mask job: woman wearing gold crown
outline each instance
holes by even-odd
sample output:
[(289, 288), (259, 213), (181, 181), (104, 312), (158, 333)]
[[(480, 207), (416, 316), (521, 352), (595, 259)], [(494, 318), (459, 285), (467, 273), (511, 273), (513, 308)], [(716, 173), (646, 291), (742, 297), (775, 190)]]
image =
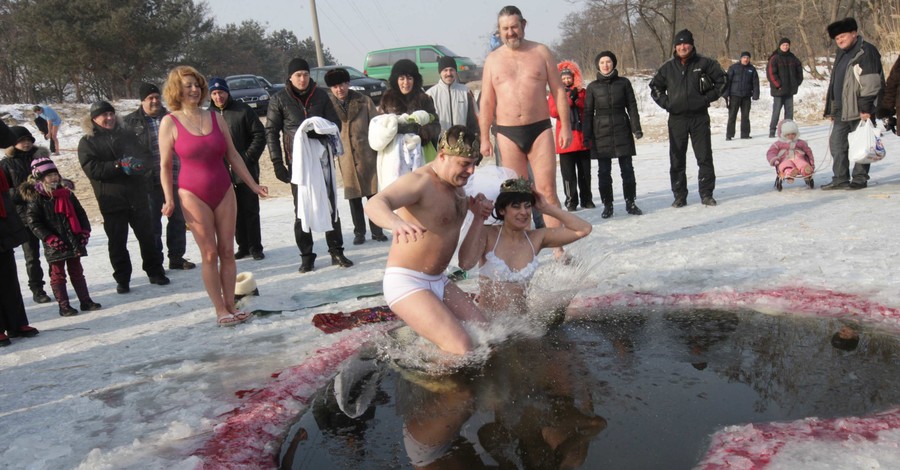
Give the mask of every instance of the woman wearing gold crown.
[[(466, 271), (479, 264), (479, 307), (490, 311), (521, 311), (525, 309), (526, 288), (538, 266), (537, 255), (541, 249), (560, 247), (574, 242), (588, 235), (593, 228), (588, 222), (554, 205), (546, 203), (533, 189), (530, 181), (521, 178), (505, 180), (495, 203), (493, 216), (502, 222), (498, 225), (484, 225), (485, 215), (476, 213), (472, 226), (462, 244), (459, 253), (459, 265)], [(558, 219), (563, 226), (556, 228), (531, 229), (531, 217), (532, 206), (545, 214)]]

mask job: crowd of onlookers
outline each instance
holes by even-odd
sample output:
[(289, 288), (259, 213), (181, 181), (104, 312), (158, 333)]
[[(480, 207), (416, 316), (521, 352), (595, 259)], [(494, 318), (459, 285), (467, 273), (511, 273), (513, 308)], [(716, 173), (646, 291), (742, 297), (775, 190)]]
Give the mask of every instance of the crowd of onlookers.
[[(129, 293), (133, 266), (126, 247), (130, 227), (139, 244), (142, 266), (152, 285), (169, 284), (165, 269), (191, 270), (197, 265), (185, 258), (187, 224), (201, 252), (200, 269), (220, 326), (233, 326), (250, 318), (234, 304), (235, 259), (264, 259), (258, 200), (269, 193), (259, 182), (259, 159), (267, 146), (277, 180), (290, 184), (294, 205), (294, 234), (300, 257), (299, 273), (315, 270), (312, 232), (324, 232), (332, 266), (351, 267), (354, 263), (345, 256), (341, 222), (336, 209), (338, 171), (353, 222), (353, 244), (388, 240), (384, 228), (367, 218), (362, 198), (371, 199), (400, 178), (440, 157), (448, 130), (459, 125), (480, 144), (479, 156), (495, 156), (497, 163), (530, 180), (541, 206), (594, 209), (590, 173), (592, 160), (598, 161), (598, 183), (603, 219), (613, 216), (612, 160), (618, 161), (626, 212), (640, 216), (632, 158), (643, 132), (632, 82), (619, 74), (615, 52), (602, 50), (591, 65), (596, 76), (589, 84), (574, 61), (556, 62), (545, 46), (523, 39), (526, 22), (516, 7), (505, 7), (498, 17), (497, 45), (485, 64), (483, 87), (478, 99), (460, 82), (453, 57), (439, 59), (440, 82), (425, 92), (416, 64), (406, 59), (394, 64), (387, 91), (377, 107), (369, 97), (349, 88), (350, 74), (341, 67), (328, 71), (322, 85), (311, 79), (308, 61), (296, 57), (287, 64), (286, 86), (271, 97), (264, 125), (249, 106), (231, 98), (227, 81), (216, 76), (209, 80), (189, 66), (173, 68), (163, 88), (147, 82), (139, 86), (140, 107), (122, 118), (108, 101), (92, 103), (78, 147), (78, 161), (92, 186), (103, 222), (117, 293)], [(50, 290), (64, 316), (77, 314), (68, 297), (67, 284), (70, 280), (84, 312), (101, 308), (91, 300), (79, 258), (85, 255), (92, 228), (69, 182), (49, 158), (59, 154), (58, 130), (63, 120), (49, 105), (33, 106), (36, 126), (49, 142), (49, 150), (38, 145), (26, 127), (2, 125), (2, 146), (7, 153), (0, 163), (0, 249), (4, 278), (17, 279), (13, 248), (23, 246), (28, 286), (36, 303), (49, 303), (40, 256), (43, 251), (50, 273)], [(708, 106), (723, 96), (729, 112), (725, 138), (751, 139), (749, 110), (760, 93), (758, 73), (747, 51), (726, 71), (714, 60), (697, 53), (692, 32), (685, 29), (674, 35), (672, 58), (661, 65), (649, 85), (654, 102), (667, 111), (673, 208), (688, 204), (686, 158), (689, 140), (697, 161), (700, 202), (714, 207), (715, 173)], [(830, 23), (827, 31), (837, 47), (823, 115), (834, 121), (829, 143), (834, 175), (822, 190), (867, 188), (869, 164), (849, 165), (847, 136), (866, 120), (893, 118), (899, 105), (900, 59), (893, 67), (886, 85), (878, 48), (864, 40), (853, 17)], [(801, 61), (790, 51), (791, 39), (783, 38), (766, 62), (765, 72), (774, 101), (768, 136), (776, 139), (766, 157), (777, 173), (775, 188), (800, 177), (812, 189), (816, 161), (793, 119), (793, 99), (804, 79)], [(9, 344), (9, 337), (37, 335), (28, 323), (19, 289), (5, 289), (0, 296), (0, 345)], [(539, 226), (562, 227), (557, 212), (534, 216)], [(565, 198), (561, 205), (556, 194), (556, 158), (558, 154)], [(542, 72), (537, 80), (522, 76), (518, 68), (522, 63)]]

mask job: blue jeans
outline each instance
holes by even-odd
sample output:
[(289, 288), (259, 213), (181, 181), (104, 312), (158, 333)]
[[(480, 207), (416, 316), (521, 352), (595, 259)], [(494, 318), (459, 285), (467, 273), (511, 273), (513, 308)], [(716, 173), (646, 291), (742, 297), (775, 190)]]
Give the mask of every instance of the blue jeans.
[(784, 119), (793, 119), (793, 96), (775, 96), (773, 99), (773, 108), (769, 131), (771, 135), (775, 135), (782, 107), (784, 108)]

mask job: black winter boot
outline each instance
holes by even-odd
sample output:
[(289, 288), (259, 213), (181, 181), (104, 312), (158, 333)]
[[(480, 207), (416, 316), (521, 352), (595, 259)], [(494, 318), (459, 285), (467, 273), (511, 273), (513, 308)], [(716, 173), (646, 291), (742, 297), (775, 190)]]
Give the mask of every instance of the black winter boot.
[(601, 214), (601, 217), (605, 219), (609, 218), (613, 215), (614, 211), (613, 205), (611, 203), (607, 204), (604, 204), (604, 208)]
[(636, 205), (634, 201), (635, 200), (626, 200), (626, 212), (632, 215), (642, 215), (643, 213)]
[(353, 262), (344, 256), (343, 250), (335, 250), (330, 252), (332, 261), (332, 265), (339, 265), (340, 267), (347, 268), (353, 266)]
[(77, 315), (78, 311), (70, 306), (70, 304), (67, 289), (65, 284), (50, 284), (55, 298), (59, 305), (59, 314), (65, 317)]
[(297, 272), (304, 273), (310, 272), (314, 270), (314, 264), (316, 256), (314, 253), (310, 255), (301, 255), (301, 264)]
[(71, 280), (77, 296), (80, 302), (80, 310), (83, 312), (97, 310), (101, 308), (100, 304), (93, 301), (90, 296), (85, 278), (77, 279), (71, 279)]
[(48, 303), (52, 301), (52, 300), (42, 288), (37, 288), (32, 290), (33, 294), (33, 298), (34, 302), (39, 303)]

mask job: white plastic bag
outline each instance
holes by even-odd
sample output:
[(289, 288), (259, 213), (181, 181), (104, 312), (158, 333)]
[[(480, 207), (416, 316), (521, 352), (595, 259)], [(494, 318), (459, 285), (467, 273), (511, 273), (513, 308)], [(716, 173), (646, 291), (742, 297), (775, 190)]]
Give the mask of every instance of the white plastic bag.
[(881, 132), (874, 127), (870, 120), (865, 120), (860, 123), (859, 127), (848, 135), (849, 151), (848, 156), (850, 164), (865, 164), (880, 161), (885, 157), (886, 152), (880, 138)]

